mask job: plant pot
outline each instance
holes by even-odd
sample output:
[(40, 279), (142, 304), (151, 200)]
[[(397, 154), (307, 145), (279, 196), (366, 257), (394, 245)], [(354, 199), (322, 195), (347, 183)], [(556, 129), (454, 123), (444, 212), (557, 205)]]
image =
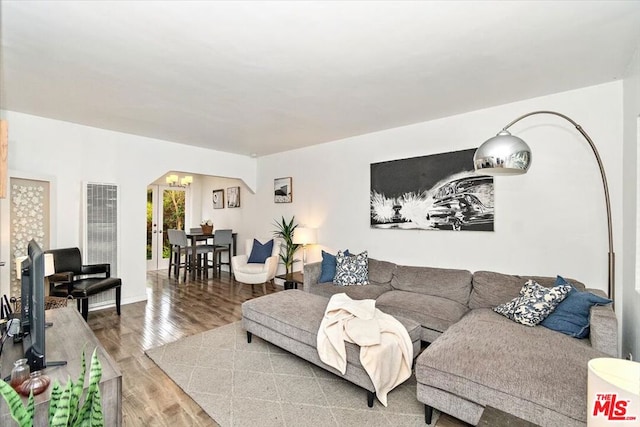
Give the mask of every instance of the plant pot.
[(213, 226), (207, 225), (203, 225), (201, 226), (203, 234), (212, 234), (213, 230)]

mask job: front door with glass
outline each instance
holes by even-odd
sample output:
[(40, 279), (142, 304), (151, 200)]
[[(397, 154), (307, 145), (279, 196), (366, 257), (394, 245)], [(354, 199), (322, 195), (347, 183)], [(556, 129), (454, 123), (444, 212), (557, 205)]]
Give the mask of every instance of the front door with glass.
[(169, 229), (184, 229), (185, 219), (186, 193), (185, 189), (168, 187), (156, 185), (148, 186), (147, 194), (147, 270), (159, 270), (168, 268), (171, 251), (166, 231)]

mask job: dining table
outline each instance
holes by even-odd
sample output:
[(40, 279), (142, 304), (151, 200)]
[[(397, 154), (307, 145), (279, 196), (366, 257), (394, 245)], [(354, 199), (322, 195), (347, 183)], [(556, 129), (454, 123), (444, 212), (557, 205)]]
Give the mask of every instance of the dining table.
[[(197, 247), (198, 243), (203, 241), (208, 242), (210, 238), (214, 242), (211, 244), (215, 245), (215, 241), (214, 232), (206, 233), (201, 231), (197, 232), (187, 232), (185, 236), (189, 239), (191, 251), (190, 270), (190, 280), (196, 280), (197, 264)], [(236, 256), (237, 252), (236, 246), (237, 238), (237, 233), (232, 233), (232, 242), (230, 252), (230, 256)], [(214, 254), (213, 261), (214, 261), (213, 270), (214, 275), (218, 274), (216, 265), (217, 261)]]

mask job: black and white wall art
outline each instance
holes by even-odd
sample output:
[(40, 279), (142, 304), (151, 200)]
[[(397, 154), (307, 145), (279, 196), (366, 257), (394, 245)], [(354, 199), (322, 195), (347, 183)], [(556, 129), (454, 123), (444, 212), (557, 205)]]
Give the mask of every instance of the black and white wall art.
[(274, 178), (274, 203), (291, 203), (293, 194), (292, 189), (292, 177)]
[(371, 164), (370, 223), (372, 228), (392, 228), (401, 229), (494, 231), (494, 190), (493, 177), (475, 174), (473, 166), (474, 149), (460, 151), (389, 161)]

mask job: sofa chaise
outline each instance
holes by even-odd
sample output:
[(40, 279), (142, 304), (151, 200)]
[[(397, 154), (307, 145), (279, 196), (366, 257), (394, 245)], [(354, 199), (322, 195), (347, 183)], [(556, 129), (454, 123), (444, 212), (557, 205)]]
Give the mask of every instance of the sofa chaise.
[[(617, 320), (610, 305), (592, 307), (590, 313), (590, 332), (587, 338), (579, 339), (539, 326), (523, 326), (495, 312), (491, 309), (517, 297), (523, 284), (531, 278), (543, 286), (552, 287), (557, 278), (513, 275), (484, 271), (472, 273), (465, 270), (402, 266), (369, 258), (369, 284), (362, 286), (337, 286), (332, 283), (318, 283), (322, 263), (307, 264), (304, 269), (304, 291), (327, 297), (343, 291), (352, 298), (371, 298), (376, 300), (376, 306), (384, 312), (416, 321), (421, 325), (421, 337), (428, 345), (416, 360), (417, 399), (425, 405), (425, 420), (429, 425), (433, 408), (474, 425), (479, 421), (485, 406), (491, 406), (542, 426), (586, 426), (587, 364), (591, 358), (617, 356)], [(570, 279), (576, 289), (585, 290), (584, 284)], [(589, 289), (592, 293), (603, 296), (602, 291)]]

